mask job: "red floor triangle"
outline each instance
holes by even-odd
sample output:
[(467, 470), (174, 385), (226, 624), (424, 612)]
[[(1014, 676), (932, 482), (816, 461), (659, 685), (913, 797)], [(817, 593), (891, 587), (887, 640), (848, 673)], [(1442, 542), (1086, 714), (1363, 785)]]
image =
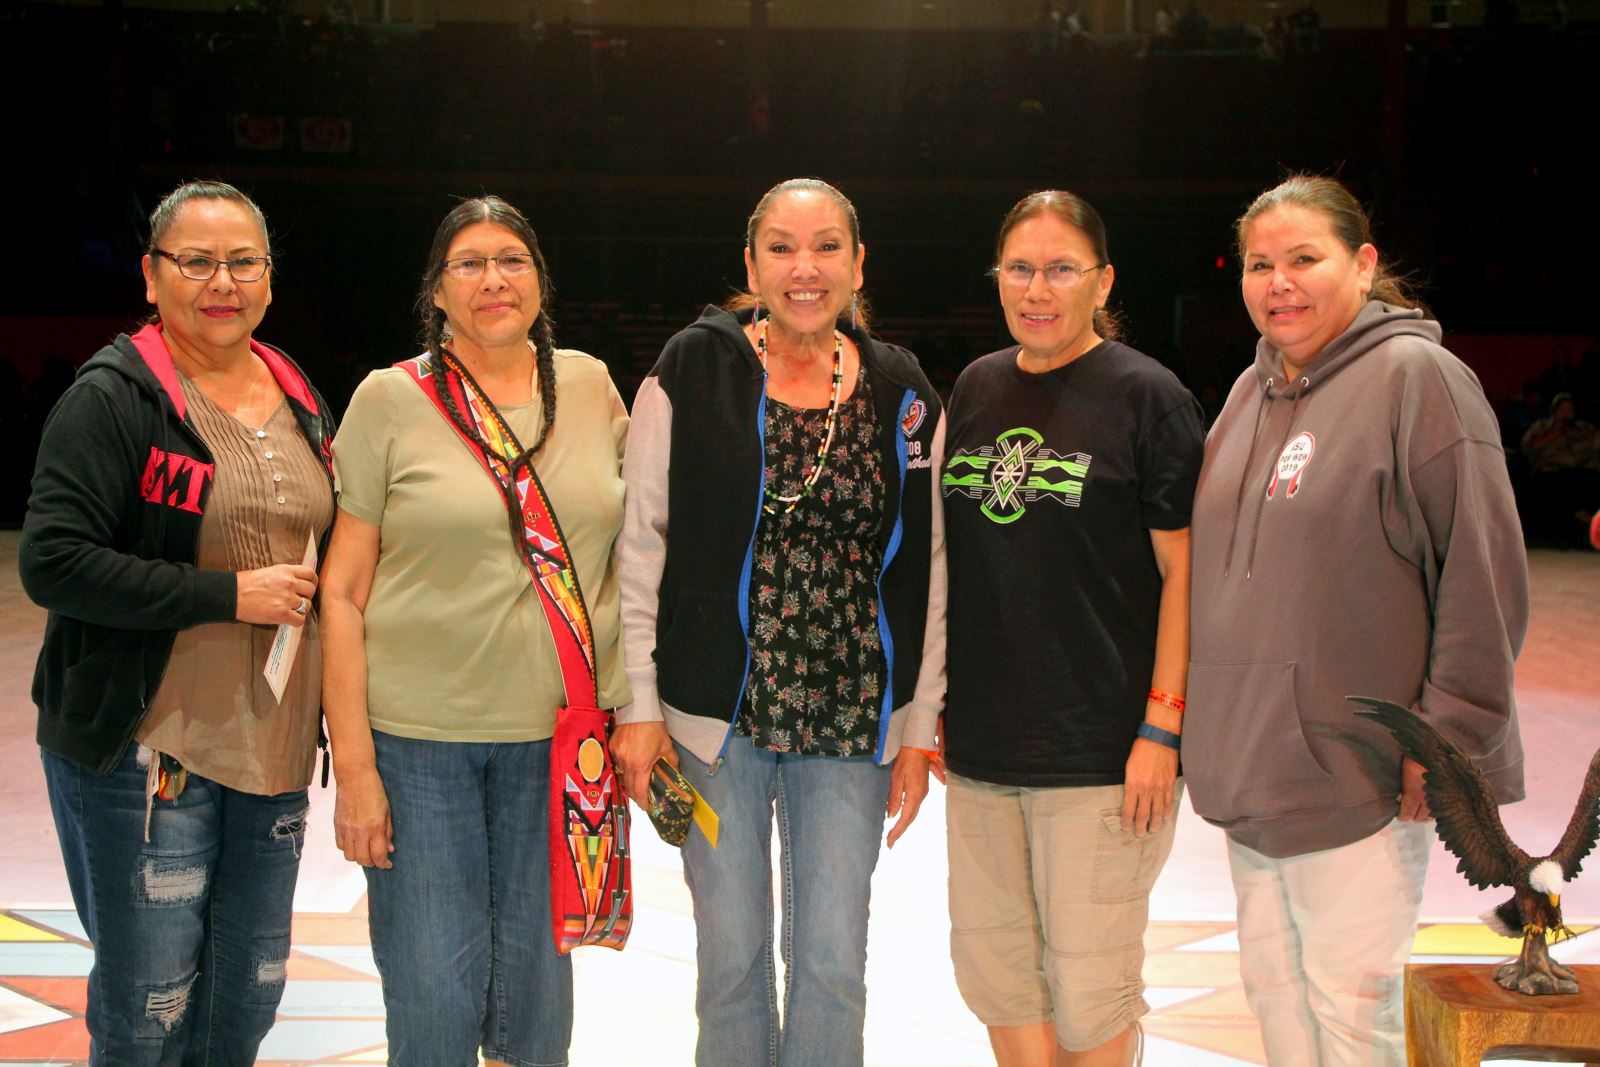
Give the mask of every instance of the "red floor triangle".
[(89, 1052), (89, 1036), (81, 1019), (71, 1019), (8, 1033), (0, 1034), (0, 1061), (13, 1060), (87, 1060)]
[(87, 979), (83, 977), (41, 977), (15, 976), (0, 979), (0, 984), (32, 999), (66, 1012), (81, 1016), (86, 1011)]

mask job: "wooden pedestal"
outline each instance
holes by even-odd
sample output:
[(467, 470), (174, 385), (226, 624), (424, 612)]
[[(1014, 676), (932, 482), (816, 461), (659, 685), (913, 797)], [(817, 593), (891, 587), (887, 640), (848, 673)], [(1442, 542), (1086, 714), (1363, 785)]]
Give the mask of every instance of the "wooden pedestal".
[(1476, 1067), (1491, 1049), (1497, 1057), (1600, 1064), (1600, 965), (1574, 965), (1581, 991), (1571, 995), (1526, 996), (1502, 989), (1493, 979), (1494, 964), (1412, 964), (1405, 969), (1405, 1018), (1409, 1067)]

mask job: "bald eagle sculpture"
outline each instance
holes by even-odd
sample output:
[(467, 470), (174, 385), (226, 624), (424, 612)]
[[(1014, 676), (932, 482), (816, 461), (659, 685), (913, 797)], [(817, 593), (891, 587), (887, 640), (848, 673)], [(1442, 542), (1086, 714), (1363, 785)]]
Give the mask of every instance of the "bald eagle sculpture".
[(1582, 861), (1594, 848), (1600, 829), (1600, 750), (1591, 760), (1577, 806), (1558, 845), (1547, 857), (1532, 857), (1512, 842), (1505, 830), (1487, 780), (1471, 761), (1434, 727), (1409, 709), (1376, 698), (1350, 697), (1367, 708), (1355, 713), (1378, 722), (1393, 734), (1405, 754), (1424, 768), (1423, 789), (1443, 845), (1460, 860), (1456, 868), (1477, 888), (1511, 886), (1514, 897), (1481, 916), (1488, 927), (1506, 937), (1523, 936), (1523, 947), (1517, 959), (1497, 967), (1494, 978), (1503, 988), (1530, 995), (1578, 992), (1575, 973), (1548, 957), (1547, 937), (1565, 933), (1560, 907), (1561, 888), (1579, 873)]

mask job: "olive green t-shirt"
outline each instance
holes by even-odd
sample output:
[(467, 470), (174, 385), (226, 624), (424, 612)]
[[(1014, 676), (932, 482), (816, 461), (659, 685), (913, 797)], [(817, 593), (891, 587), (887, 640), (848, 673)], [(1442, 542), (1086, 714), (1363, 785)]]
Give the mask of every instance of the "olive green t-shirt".
[[(564, 693), (557, 657), (540, 598), (512, 536), (504, 498), (492, 478), (407, 372), (391, 368), (374, 371), (357, 387), (332, 447), (339, 507), (357, 519), (380, 526), (379, 559), (364, 615), (368, 712), (373, 729), (414, 739), (480, 742), (540, 740), (551, 736)], [(603, 363), (578, 351), (558, 350), (555, 357), (557, 406), (555, 425), (534, 464), (573, 556), (595, 639), (600, 707), (614, 707), (630, 701), (621, 655), (617, 581), (611, 552), (622, 518), (624, 489), (620, 471), (629, 418)], [(530, 403), (500, 409), (524, 446), (536, 440), (543, 414), (538, 396)]]

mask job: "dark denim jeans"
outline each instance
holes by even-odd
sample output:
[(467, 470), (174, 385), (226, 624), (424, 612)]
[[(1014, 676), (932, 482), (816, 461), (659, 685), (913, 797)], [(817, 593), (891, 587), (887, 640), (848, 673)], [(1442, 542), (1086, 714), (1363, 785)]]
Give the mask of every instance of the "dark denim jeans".
[[(871, 877), (879, 855), (891, 771), (866, 757), (802, 756), (754, 748), (746, 737), (734, 736), (716, 773), (680, 745), (680, 769), (719, 815), (719, 843), (713, 850), (702, 833), (692, 831), (681, 852), (696, 921), (698, 980), (696, 1003), (699, 1031), (695, 1063), (703, 1067), (860, 1067), (864, 1056), (865, 974)], [(781, 1026), (776, 995), (771, 837), (775, 816), (782, 850), (781, 883), (784, 916), (781, 947), (786, 973)]]
[(551, 914), (547, 816), (550, 742), (486, 743), (415, 740), (374, 731), (377, 765), (391, 808), (394, 850), (391, 869), (367, 868), (370, 933), (386, 1006), (390, 1064), (394, 1067), (475, 1067), (479, 1055), (520, 1067), (559, 1067), (566, 1064), (573, 1014), (571, 959), (555, 951)]
[(261, 1042), (272, 1025), (285, 984), (293, 898), (308, 808), (305, 790), (268, 797), (239, 792), (193, 774), (176, 801), (156, 800), (150, 812), (149, 842), (145, 842), (145, 768), (139, 765), (136, 744), (109, 777), (46, 751), (42, 755), (47, 786), (76, 910), (96, 953), (88, 984), (86, 1021), (91, 1037), (90, 1064), (120, 1067), (252, 1065)]

